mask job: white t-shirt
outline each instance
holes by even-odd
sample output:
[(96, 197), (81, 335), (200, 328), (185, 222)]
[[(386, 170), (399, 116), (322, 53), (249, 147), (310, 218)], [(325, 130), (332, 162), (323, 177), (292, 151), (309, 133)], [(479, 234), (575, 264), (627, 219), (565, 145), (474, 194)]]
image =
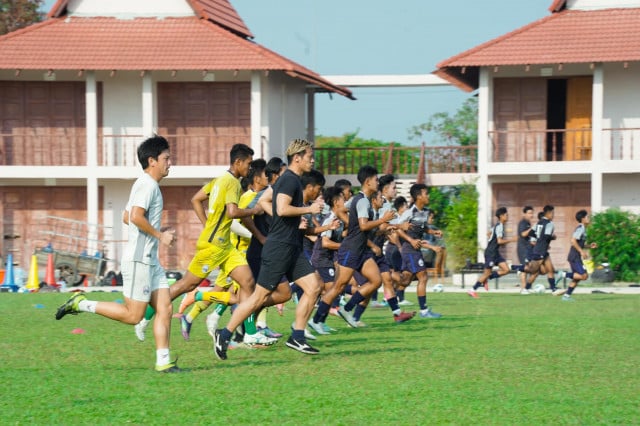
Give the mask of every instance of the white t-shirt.
[[(144, 209), (146, 218), (153, 228), (159, 230), (161, 225), (161, 219), (163, 207), (163, 199), (158, 182), (146, 173), (137, 179), (132, 187), (126, 209), (131, 214), (132, 207), (136, 206)], [(158, 239), (140, 231), (138, 227), (132, 223), (129, 216), (128, 235), (128, 240), (122, 258), (123, 261), (134, 261), (152, 265), (159, 265), (158, 252)]]

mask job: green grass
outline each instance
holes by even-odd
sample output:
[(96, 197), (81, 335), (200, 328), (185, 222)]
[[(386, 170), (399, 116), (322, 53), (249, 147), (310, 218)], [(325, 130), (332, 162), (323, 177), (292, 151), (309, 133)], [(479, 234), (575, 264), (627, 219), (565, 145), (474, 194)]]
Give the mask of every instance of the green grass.
[[(388, 309), (369, 309), (362, 318), (370, 327), (356, 330), (347, 328), (339, 319), (330, 316), (329, 323), (340, 330), (333, 335), (320, 337), (315, 345), (322, 352), (317, 356), (307, 356), (286, 348), (283, 341), (271, 348), (256, 350), (230, 350), (227, 362), (215, 359), (202, 317), (195, 323), (190, 342), (183, 342), (176, 319), (172, 329), (172, 352), (180, 355), (180, 366), (191, 370), (187, 374), (165, 375), (154, 372), (155, 351), (152, 337), (142, 344), (135, 339), (133, 328), (87, 313), (54, 321), (54, 312), (67, 296), (60, 294), (4, 294), (0, 295), (1, 365), (0, 424), (329, 424), (333, 425), (424, 424), (640, 424), (640, 297), (632, 295), (578, 295), (576, 303), (564, 303), (551, 295), (523, 297), (515, 294), (484, 294), (476, 301), (463, 294), (446, 293), (429, 295), (430, 304), (445, 316), (438, 320), (415, 319), (403, 325), (394, 325)], [(292, 321), (294, 307), (290, 302), (282, 318), (273, 309), (269, 314), (270, 326), (286, 333)], [(90, 298), (113, 301), (122, 297), (116, 293), (93, 293)], [(86, 334), (72, 335), (73, 328), (84, 328)]]

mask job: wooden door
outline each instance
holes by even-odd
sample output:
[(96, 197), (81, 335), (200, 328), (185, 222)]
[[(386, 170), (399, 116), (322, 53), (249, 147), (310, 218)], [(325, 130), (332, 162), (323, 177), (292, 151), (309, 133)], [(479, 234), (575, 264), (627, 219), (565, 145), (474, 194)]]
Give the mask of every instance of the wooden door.
[(591, 159), (592, 97), (592, 77), (575, 77), (567, 79), (567, 118), (565, 127), (566, 131), (565, 154), (565, 160), (581, 160), (585, 161)]

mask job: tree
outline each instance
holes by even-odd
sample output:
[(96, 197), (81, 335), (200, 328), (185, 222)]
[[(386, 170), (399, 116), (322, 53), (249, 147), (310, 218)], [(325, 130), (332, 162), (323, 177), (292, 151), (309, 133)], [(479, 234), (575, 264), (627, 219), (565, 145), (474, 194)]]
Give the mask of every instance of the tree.
[(456, 187), (452, 195), (450, 203), (447, 208), (446, 217), (447, 218), (445, 239), (447, 243), (448, 259), (450, 267), (457, 270), (463, 267), (467, 259), (474, 261), (477, 256), (478, 246), (477, 239), (478, 194), (474, 184), (466, 184)]
[(470, 97), (465, 101), (460, 109), (452, 116), (447, 112), (442, 112), (434, 114), (424, 123), (413, 127), (409, 129), (409, 139), (418, 139), (423, 140), (427, 134), (433, 137), (431, 145), (457, 145), (462, 146), (475, 145), (477, 142), (477, 128), (478, 106), (476, 97)]
[(39, 10), (44, 0), (0, 0), (0, 35), (11, 32), (42, 20), (43, 15)]

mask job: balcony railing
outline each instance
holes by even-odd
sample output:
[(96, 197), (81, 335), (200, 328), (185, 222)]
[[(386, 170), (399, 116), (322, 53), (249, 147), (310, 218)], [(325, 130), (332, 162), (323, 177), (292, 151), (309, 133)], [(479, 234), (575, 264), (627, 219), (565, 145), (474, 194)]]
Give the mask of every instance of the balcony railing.
[[(315, 167), (327, 175), (334, 174), (356, 174), (362, 165), (371, 165), (377, 168), (380, 173), (386, 173), (414, 175), (418, 174), (422, 147), (391, 147), (335, 148), (315, 148)], [(425, 147), (424, 158), (425, 173), (477, 173), (477, 146), (437, 146), (435, 147)]]
[(608, 149), (605, 149), (605, 158), (608, 154), (608, 159), (615, 160), (640, 160), (640, 128), (627, 128), (623, 129), (617, 128), (608, 128), (603, 130), (603, 144), (608, 140)]
[(546, 161), (583, 161), (591, 159), (591, 143), (592, 129), (587, 129), (570, 130), (562, 129), (528, 130), (499, 130), (489, 132), (490, 148), (490, 161), (499, 162), (523, 162)]

